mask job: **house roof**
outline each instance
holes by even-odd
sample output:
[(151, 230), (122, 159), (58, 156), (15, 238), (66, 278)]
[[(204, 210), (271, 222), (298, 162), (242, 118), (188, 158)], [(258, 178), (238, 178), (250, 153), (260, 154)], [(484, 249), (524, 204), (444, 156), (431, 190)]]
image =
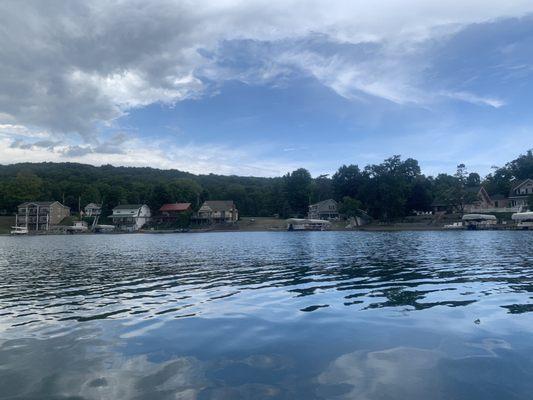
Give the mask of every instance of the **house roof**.
[(184, 211), (188, 210), (191, 206), (191, 203), (173, 203), (169, 204), (165, 204), (158, 210), (162, 212), (175, 211)]
[(498, 193), (490, 196), (492, 200), (502, 200), (507, 198), (506, 196), (500, 193)]
[(210, 209), (215, 212), (227, 211), (231, 210), (235, 208), (234, 202), (231, 200), (213, 200), (209, 201), (205, 201), (202, 206), (202, 208), (206, 207)]
[(19, 205), (18, 207), (24, 207), (30, 205), (45, 206), (49, 206), (55, 203), (57, 203), (61, 206), (66, 208), (70, 208), (69, 207), (62, 205), (60, 202), (56, 201), (38, 201), (36, 202), (25, 202)]
[(85, 208), (85, 209), (92, 208), (101, 208), (101, 205), (99, 205), (95, 203), (90, 203), (86, 205)]
[(522, 180), (516, 182), (511, 188), (511, 189), (509, 193), (509, 197), (510, 197), (514, 195), (514, 191), (527, 182), (533, 180), (530, 178)]
[(122, 204), (124, 205), (119, 205), (112, 209), (115, 210), (130, 209), (136, 210), (142, 207), (144, 205), (142, 204)]
[(319, 206), (327, 204), (332, 202), (336, 204), (338, 203), (333, 199), (327, 199), (322, 201), (309, 205), (311, 206), (309, 207), (318, 206)]

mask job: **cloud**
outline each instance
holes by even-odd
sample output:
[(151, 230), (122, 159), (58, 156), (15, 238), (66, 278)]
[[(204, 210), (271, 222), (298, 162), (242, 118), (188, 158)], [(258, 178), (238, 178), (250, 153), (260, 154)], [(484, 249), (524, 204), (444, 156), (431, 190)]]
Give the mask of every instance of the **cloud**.
[[(78, 134), (90, 142), (97, 126), (108, 123), (134, 108), (158, 102), (169, 104), (186, 99), (210, 94), (223, 79), (256, 79), (275, 83), (296, 71), (310, 74), (343, 96), (354, 99), (361, 95), (373, 96), (400, 104), (426, 102), (426, 94), (419, 81), (421, 71), (425, 68), (424, 45), (456, 32), (468, 24), (488, 22), (501, 18), (522, 16), (533, 11), (531, 1), (452, 1), (443, 3), (414, 0), (403, 2), (384, 0), (378, 5), (362, 1), (337, 1), (332, 4), (315, 1), (222, 1), (202, 4), (166, 0), (152, 2), (139, 1), (97, 1), (77, 2), (5, 1), (0, 4), (0, 117), (0, 123), (43, 129), (53, 133)], [(263, 43), (256, 50), (246, 70), (223, 63), (226, 55), (220, 53), (221, 45), (235, 43), (238, 48), (245, 41)], [(458, 100), (498, 107), (503, 103), (499, 100), (459, 91), (452, 96)], [(334, 49), (333, 53), (314, 39), (318, 33)], [(282, 44), (282, 52), (274, 47)]]
[(466, 92), (444, 92), (443, 95), (451, 98), (479, 105), (484, 105), (489, 106), (495, 108), (499, 108), (507, 104), (502, 100), (492, 97), (485, 97)]
[(120, 133), (111, 137), (110, 139), (89, 144), (69, 140), (57, 141), (31, 141), (23, 139), (4, 138), (0, 137), (0, 163), (7, 159), (11, 162), (42, 162), (46, 161), (61, 162), (70, 161), (98, 165), (110, 164), (128, 166), (142, 166), (167, 169), (177, 169), (199, 174), (206, 173), (213, 173), (231, 175), (266, 176), (279, 176), (300, 167), (297, 162), (274, 156), (265, 161), (265, 154), (273, 150), (272, 146), (265, 143), (254, 145), (244, 145), (237, 149), (225, 145), (188, 143), (180, 145), (176, 145), (173, 139), (155, 139), (150, 141), (124, 133)]

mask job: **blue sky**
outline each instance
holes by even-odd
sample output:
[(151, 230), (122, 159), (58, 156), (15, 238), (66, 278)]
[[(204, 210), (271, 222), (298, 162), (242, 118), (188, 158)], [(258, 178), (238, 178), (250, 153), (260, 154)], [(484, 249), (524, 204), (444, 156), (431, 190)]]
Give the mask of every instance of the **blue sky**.
[(131, 1), (72, 3), (52, 0), (46, 8), (41, 2), (2, 2), (0, 10), (0, 82), (0, 164), (27, 161), (61, 161), (174, 168), (193, 172), (267, 176), (277, 176), (302, 166), (314, 174), (333, 173), (342, 163), (375, 164), (394, 154), (418, 159), (424, 173), (452, 172), (458, 163), (465, 163), (470, 170), (486, 174), (493, 165), (502, 165), (533, 146), (531, 103), (533, 90), (533, 3), (525, 1), (428, 2), (422, 0), (363, 2), (270, 1), (221, 1), (213, 5), (163, 0), (154, 2)]

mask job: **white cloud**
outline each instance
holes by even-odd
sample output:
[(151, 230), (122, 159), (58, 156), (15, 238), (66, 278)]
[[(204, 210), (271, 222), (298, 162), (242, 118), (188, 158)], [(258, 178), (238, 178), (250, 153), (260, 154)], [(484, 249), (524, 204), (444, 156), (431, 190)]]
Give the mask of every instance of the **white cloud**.
[(222, 145), (199, 144), (191, 143), (179, 146), (169, 140), (159, 139), (148, 141), (141, 138), (122, 135), (118, 135), (108, 140), (98, 141), (94, 144), (86, 144), (68, 140), (58, 141), (37, 141), (16, 139), (0, 136), (0, 163), (33, 162), (42, 162), (46, 161), (59, 162), (70, 161), (98, 165), (109, 164), (127, 166), (141, 166), (168, 169), (176, 169), (198, 174), (211, 173), (230, 175), (263, 176), (279, 176), (300, 167), (297, 162), (275, 157), (269, 157), (265, 160), (264, 153), (273, 149), (267, 145), (251, 145), (243, 146), (237, 149)]
[(445, 92), (441, 94), (444, 96), (478, 105), (484, 105), (489, 106), (495, 108), (500, 108), (506, 104), (504, 101), (494, 97), (485, 97), (477, 95), (467, 92)]
[[(273, 43), (284, 40), (297, 41), (318, 33), (339, 44), (378, 43), (376, 57), (362, 61), (334, 55), (322, 55), (297, 45), (291, 56), (284, 52), (282, 59), (250, 68), (259, 68), (252, 74), (267, 81), (285, 74), (284, 63), (297, 65), (345, 97), (357, 97), (358, 91), (399, 103), (424, 101), (423, 92), (417, 86), (417, 68), (411, 68), (421, 43), (450, 34), (468, 24), (524, 15), (533, 11), (533, 3), (526, 1), (503, 2), (474, 0), (467, 2), (457, 0), (442, 2), (383, 0), (379, 2), (355, 1), (322, 2), (318, 1), (220, 1), (202, 4), (167, 0), (154, 2), (136, 1), (94, 1), (82, 2), (2, 2), (0, 8), (0, 113), (10, 116), (13, 124), (40, 127), (53, 132), (91, 134), (95, 125), (113, 120), (129, 108), (160, 102), (170, 103), (205, 93), (206, 87), (197, 76), (204, 70), (215, 80), (232, 78), (215, 61), (202, 55), (201, 50), (212, 50), (224, 41), (248, 39)], [(458, 93), (456, 99), (499, 107), (500, 101)]]
[(257, 144), (247, 144), (239, 150), (214, 144), (196, 144), (189, 138), (183, 144), (139, 143), (137, 136), (130, 133), (121, 144), (99, 139), (98, 126), (112, 126), (114, 121), (132, 109), (160, 102), (166, 104), (213, 94), (224, 81), (234, 79), (249, 83), (278, 85), (295, 75), (311, 76), (344, 98), (366, 102), (376, 98), (402, 105), (430, 106), (436, 102), (454, 100), (498, 109), (507, 103), (497, 94), (485, 95), (465, 87), (439, 87), (429, 91), (425, 85), (425, 73), (432, 63), (427, 51), (434, 43), (445, 40), (470, 25), (526, 15), (533, 12), (533, 2), (522, 0), (508, 2), (485, 0), (434, 2), (419, 0), (370, 2), (361, 0), (325, 2), (316, 0), (254, 1), (224, 0), (208, 3), (197, 3), (174, 0), (93, 1), (75, 2), (29, 0), (22, 2), (0, 2), (0, 142), (0, 162), (69, 160), (95, 164), (110, 163), (178, 168), (194, 172), (208, 172), (274, 175), (297, 166), (295, 162), (269, 157), (269, 161), (258, 161), (264, 153)]

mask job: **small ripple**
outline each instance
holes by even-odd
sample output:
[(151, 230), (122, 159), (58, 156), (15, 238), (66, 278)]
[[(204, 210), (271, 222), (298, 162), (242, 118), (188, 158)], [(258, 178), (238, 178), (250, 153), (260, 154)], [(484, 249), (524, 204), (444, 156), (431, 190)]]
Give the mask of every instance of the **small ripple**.
[[(309, 312), (333, 306), (350, 307), (350, 312), (367, 312), (380, 309), (393, 308), (421, 311), (436, 307), (467, 307), (486, 297), (510, 313), (532, 312), (533, 306), (525, 299), (517, 299), (515, 303), (498, 299), (509, 293), (524, 296), (533, 293), (533, 235), (528, 233), (498, 232), (492, 234), (452, 235), (436, 232), (403, 233), (393, 235), (350, 232), (328, 232), (323, 234), (297, 235), (278, 233), (248, 235), (242, 234), (236, 239), (229, 233), (217, 235), (142, 236), (99, 236), (73, 237), (78, 246), (51, 236), (34, 243), (33, 249), (23, 249), (11, 238), (0, 238), (0, 250), (5, 260), (0, 266), (3, 281), (0, 285), (0, 318), (3, 329), (28, 325), (46, 326), (51, 323), (82, 322), (105, 319), (180, 318), (192, 316), (260, 313), (273, 307), (286, 312)], [(191, 312), (181, 315), (185, 308)]]

